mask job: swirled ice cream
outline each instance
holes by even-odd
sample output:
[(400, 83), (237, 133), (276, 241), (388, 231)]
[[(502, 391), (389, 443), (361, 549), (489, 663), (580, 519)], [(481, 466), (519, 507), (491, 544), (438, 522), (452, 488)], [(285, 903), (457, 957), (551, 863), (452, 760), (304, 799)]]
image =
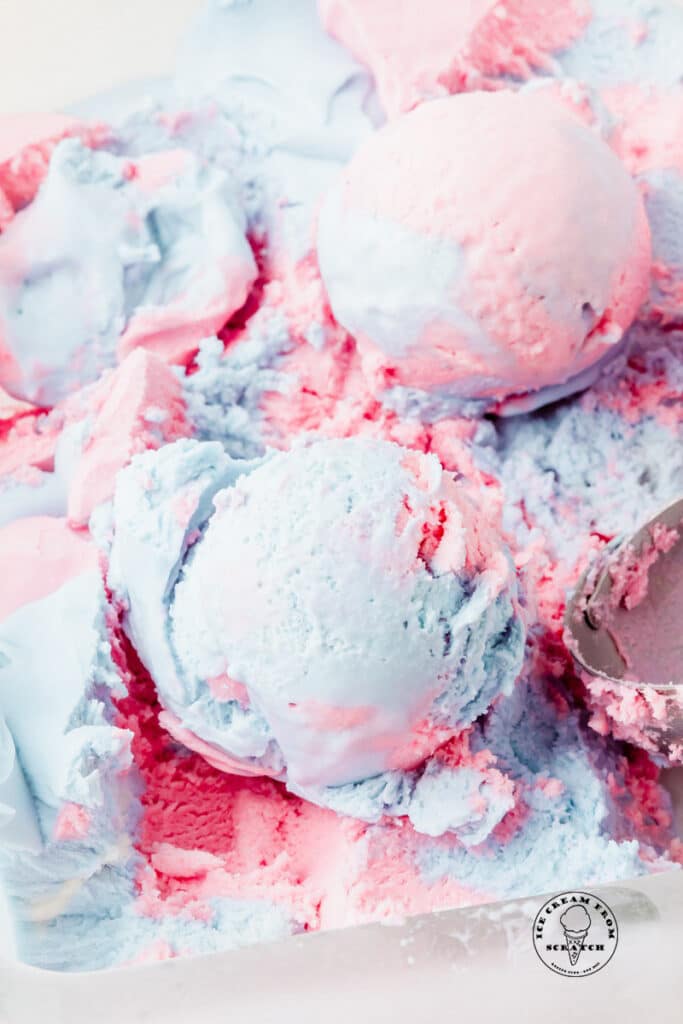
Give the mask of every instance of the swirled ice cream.
[(683, 493), (683, 278), (680, 132), (683, 8), (672, 0), (509, 0), (455, 4), (338, 0), (211, 0), (186, 37), (173, 77), (82, 104), (74, 114), (0, 121), (0, 873), (24, 961), (54, 970), (91, 970), (229, 949), (306, 932), (619, 880), (673, 867), (682, 857), (661, 758), (647, 731), (666, 709), (579, 675), (562, 635), (567, 598), (596, 554)]
[(217, 170), (202, 169), (192, 154), (177, 149), (151, 155), (137, 162), (94, 151), (75, 140), (65, 140), (54, 151), (47, 176), (33, 202), (13, 218), (0, 237), (0, 385), (13, 394), (43, 405), (53, 404), (77, 383), (86, 383), (137, 346), (146, 346), (177, 362), (194, 350), (202, 337), (221, 326), (244, 303), (256, 275), (255, 261), (244, 236), (245, 218), (228, 179)]
[(598, 136), (540, 93), (473, 93), (432, 102), (394, 121), (361, 147), (323, 203), (318, 232), (318, 259), (334, 317), (357, 338), (366, 371), (380, 391), (400, 388), (447, 400), (483, 399), (489, 406), (514, 395), (531, 394), (534, 405), (579, 389), (596, 376), (601, 361), (619, 345), (647, 294), (650, 266), (650, 235), (642, 200), (626, 169)]
[[(448, 740), (460, 734), (502, 694), (509, 693), (521, 666), (524, 639), (513, 563), (482, 506), (486, 498), (444, 472), (437, 459), (376, 440), (350, 439), (315, 443), (250, 464), (227, 460), (215, 446), (180, 443), (137, 461), (120, 478), (116, 493), (110, 586), (127, 608), (128, 628), (158, 688), (168, 730), (227, 771), (283, 779), (290, 789), (324, 805), (343, 802), (348, 813), (371, 818), (393, 813), (410, 815), (413, 802), (426, 799), (416, 770)], [(457, 827), (470, 824), (453, 804)]]

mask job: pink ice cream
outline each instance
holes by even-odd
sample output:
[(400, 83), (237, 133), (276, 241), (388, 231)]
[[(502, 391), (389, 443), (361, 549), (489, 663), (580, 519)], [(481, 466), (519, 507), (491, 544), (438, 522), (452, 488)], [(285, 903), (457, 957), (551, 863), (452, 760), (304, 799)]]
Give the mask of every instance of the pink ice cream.
[(97, 389), (92, 402), (94, 414), (88, 437), (70, 483), (68, 499), (68, 518), (72, 525), (83, 526), (87, 524), (91, 512), (100, 504), (112, 497), (117, 472), (127, 464), (134, 454), (168, 443), (189, 434), (190, 430), (186, 420), (180, 382), (171, 369), (157, 356), (143, 349), (132, 350), (118, 369), (105, 378), (105, 387)]
[(551, 55), (576, 39), (590, 18), (590, 0), (508, 0), (504, 5), (497, 0), (425, 0), (419, 4), (411, 0), (318, 0), (321, 17), (328, 31), (351, 50), (373, 72), (383, 107), (390, 117), (410, 109), (423, 100), (441, 97), (453, 92), (480, 87), (491, 77), (505, 75), (526, 79), (534, 69), (547, 70), (551, 65)]
[(596, 364), (617, 347), (647, 294), (650, 257), (649, 228), (641, 197), (623, 165), (598, 136), (551, 99), (533, 92), (501, 92), (462, 95), (432, 102), (391, 123), (361, 148), (325, 201), (319, 222), (318, 251), (321, 272), (335, 317), (359, 342), (366, 371), (380, 391), (396, 385), (443, 398), (485, 399), (490, 406), (509, 396), (567, 384)]
[(58, 142), (67, 137), (77, 137), (89, 145), (96, 145), (106, 137), (107, 131), (103, 126), (94, 125), (86, 126), (74, 119), (61, 114), (31, 114), (27, 115), (6, 115), (0, 117), (0, 232), (5, 229), (16, 213), (27, 205), (35, 196), (47, 172), (52, 153)]

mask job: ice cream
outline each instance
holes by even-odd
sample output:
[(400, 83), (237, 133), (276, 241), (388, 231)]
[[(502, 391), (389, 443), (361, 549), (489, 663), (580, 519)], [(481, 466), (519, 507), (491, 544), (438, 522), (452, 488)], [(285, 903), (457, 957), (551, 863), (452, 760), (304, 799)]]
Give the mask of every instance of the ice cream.
[(108, 134), (104, 125), (81, 123), (73, 118), (58, 114), (36, 114), (20, 116), (0, 116), (0, 231), (4, 230), (17, 213), (29, 205), (35, 197), (48, 171), (54, 147), (63, 139), (74, 137), (93, 147), (104, 144)]
[(649, 230), (641, 199), (624, 168), (598, 137), (543, 96), (500, 92), (455, 97), (426, 104), (380, 131), (359, 151), (325, 201), (319, 223), (318, 252), (321, 272), (335, 318), (358, 339), (367, 373), (376, 376), (380, 390), (407, 389), (425, 393), (430, 399), (483, 399), (490, 405), (513, 394), (535, 393), (533, 401), (541, 405), (545, 389), (558, 385), (565, 394), (586, 385), (601, 360), (619, 344), (647, 293), (650, 258)]
[(433, 785), (413, 772), (444, 743), (470, 725), (499, 694), (509, 693), (521, 666), (524, 633), (517, 601), (515, 574), (503, 543), (486, 517), (484, 496), (446, 474), (437, 459), (380, 441), (353, 439), (315, 443), (250, 464), (227, 460), (216, 446), (181, 443), (136, 461), (120, 478), (114, 503), (114, 541), (109, 579), (114, 594), (125, 603), (130, 633), (157, 686), (171, 732), (227, 770), (284, 779), (290, 789), (323, 804), (344, 805), (348, 813), (371, 819), (382, 813), (410, 814), (412, 801), (425, 802)]
[[(671, 868), (683, 857), (652, 727), (667, 717), (665, 705), (580, 673), (563, 637), (566, 604), (591, 560), (683, 492), (683, 300), (680, 244), (681, 6), (651, 0), (414, 4), (254, 0), (214, 1), (189, 31), (174, 78), (82, 104), (74, 118), (31, 118), (0, 130), (0, 871), (23, 961), (52, 970), (93, 970), (229, 949), (312, 931), (604, 883)], [(580, 954), (585, 921), (567, 920), (565, 967)], [(644, 558), (626, 588), (635, 597), (648, 569)], [(648, 221), (656, 257), (649, 272)]]
[(347, 46), (373, 72), (384, 109), (391, 116), (407, 111), (421, 102), (464, 90), (478, 89), (497, 78), (520, 79), (529, 77), (534, 69), (546, 72), (554, 67), (554, 56), (579, 37), (590, 20), (591, 10), (590, 0), (571, 0), (567, 3), (544, 0), (507, 0), (503, 6), (496, 0), (476, 0), (472, 2), (445, 4), (439, 0), (419, 4), (403, 0), (318, 0), (321, 17), (329, 32)]
[(576, 966), (581, 952), (583, 943), (591, 926), (591, 918), (584, 906), (577, 904), (564, 911), (560, 918), (566, 940), (571, 965)]
[[(46, 406), (65, 396), (76, 382), (88, 382), (136, 346), (151, 347), (176, 362), (192, 353), (203, 336), (220, 328), (245, 301), (257, 272), (245, 234), (245, 222), (234, 188), (224, 174), (201, 167), (191, 153), (176, 150), (154, 154), (135, 162), (92, 150), (71, 139), (57, 145), (46, 178), (35, 200), (13, 219), (0, 238), (0, 384), (11, 393)], [(90, 296), (87, 304), (77, 301), (82, 294)]]
[(679, 657), (680, 605), (683, 598), (683, 546), (680, 535), (683, 512), (683, 500), (679, 499), (663, 508), (633, 535), (614, 539), (592, 562), (567, 605), (564, 639), (597, 706), (608, 705), (610, 698), (621, 707), (622, 734), (631, 733), (654, 757), (674, 766), (683, 763), (683, 679)]
[[(14, 851), (0, 840), (0, 865), (18, 917), (21, 955), (33, 963), (59, 970), (122, 964), (274, 940), (300, 930), (344, 925), (528, 890), (535, 884), (548, 891), (559, 870), (570, 886), (604, 874), (624, 878), (638, 869), (641, 847), (633, 838), (616, 786), (623, 786), (636, 817), (648, 806), (648, 842), (661, 845), (667, 825), (654, 785), (640, 793), (643, 781), (609, 745), (583, 731), (577, 712), (556, 712), (559, 696), (525, 680), (463, 736), (444, 744), (423, 772), (411, 812), (416, 826), (385, 818), (371, 825), (348, 816), (349, 806), (324, 811), (269, 779), (240, 777), (210, 764), (211, 751), (194, 754), (169, 735), (150, 680), (117, 630), (91, 543), (59, 521), (27, 520), (0, 535), (3, 572), (20, 563), (28, 573), (0, 610), (0, 639), (11, 656), (3, 671), (3, 693), (11, 692), (9, 715), (24, 760), (45, 842), (39, 852)], [(484, 813), (488, 803), (504, 814), (494, 829)], [(458, 813), (462, 819), (458, 834), (444, 828)], [(45, 642), (36, 650), (31, 638), (38, 633)], [(188, 441), (162, 449), (169, 455)], [(604, 822), (620, 821), (614, 832)], [(30, 570), (42, 565), (42, 578)]]
[[(2, 739), (13, 741), (3, 755), (3, 762), (15, 747), (14, 779), (19, 771), (25, 778), (24, 802), (15, 794), (11, 804), (15, 817), (0, 830), (0, 860), (5, 884), (19, 919), (40, 930), (67, 911), (72, 915), (74, 937), (90, 913), (95, 957), (98, 913), (111, 918), (128, 888), (126, 869), (134, 855), (128, 838), (136, 816), (135, 777), (131, 769), (130, 733), (112, 726), (113, 699), (126, 691), (114, 661), (106, 623), (108, 612), (96, 547), (89, 538), (71, 532), (63, 519), (45, 517), (19, 520), (0, 531), (0, 573), (4, 583), (0, 600), (0, 704), (6, 725)], [(90, 911), (99, 901), (102, 912)]]
[(236, 137), (243, 151), (237, 167), (237, 176), (244, 180), (246, 195), (259, 197), (253, 208), (253, 229), (265, 243), (265, 256), (270, 266), (290, 269), (309, 252), (313, 244), (314, 217), (320, 200), (338, 172), (361, 141), (369, 136), (379, 115), (374, 109), (372, 78), (350, 53), (326, 33), (317, 13), (316, 0), (249, 0), (233, 3), (211, 0), (193, 24), (180, 50), (175, 85), (184, 102), (215, 112), (217, 100), (229, 120), (226, 136), (234, 146)]
[(33, 804), (21, 766), (17, 760), (15, 743), (4, 719), (0, 717), (0, 829), (5, 829), (4, 840), (21, 849), (41, 850), (41, 838), (35, 815)]
[(647, 83), (670, 87), (680, 82), (680, 62), (676, 48), (683, 26), (683, 10), (676, 0), (653, 4), (650, 0), (510, 0), (471, 0), (465, 3), (445, 4), (438, 0), (416, 4), (406, 0), (319, 0), (320, 15), (328, 30), (372, 70), (385, 111), (391, 118), (425, 101), (453, 93), (522, 82), (536, 75), (575, 79), (592, 87)]

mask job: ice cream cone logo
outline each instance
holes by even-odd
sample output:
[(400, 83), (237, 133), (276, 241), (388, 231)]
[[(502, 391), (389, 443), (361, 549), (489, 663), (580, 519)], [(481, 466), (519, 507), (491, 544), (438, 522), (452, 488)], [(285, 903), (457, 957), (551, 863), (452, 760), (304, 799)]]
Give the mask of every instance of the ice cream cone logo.
[(582, 947), (587, 935), (587, 929), (583, 931), (574, 931), (565, 929), (565, 934), (567, 942), (568, 953), (572, 967), (577, 964), (581, 951)]
[(589, 930), (591, 926), (591, 919), (590, 915), (583, 905), (574, 905), (561, 915), (560, 920), (565, 936), (569, 958), (572, 966), (576, 966)]
[(537, 914), (533, 926), (533, 939), (535, 951), (544, 964), (555, 973), (571, 977), (585, 977), (594, 974), (608, 964), (616, 950), (618, 939), (618, 927), (614, 913), (604, 900), (590, 893), (574, 891), (562, 893), (547, 900)]

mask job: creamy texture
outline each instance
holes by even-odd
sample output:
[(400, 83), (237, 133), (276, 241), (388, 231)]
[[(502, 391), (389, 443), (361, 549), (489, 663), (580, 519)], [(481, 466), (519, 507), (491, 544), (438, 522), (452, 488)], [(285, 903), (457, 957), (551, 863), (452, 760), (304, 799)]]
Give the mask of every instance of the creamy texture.
[[(292, 790), (361, 817), (377, 818), (379, 811), (409, 814), (413, 798), (428, 832), (452, 826), (447, 816), (460, 811), (440, 811), (443, 826), (435, 823), (426, 807), (437, 807), (439, 787), (408, 775), (441, 745), (469, 725), (501, 693), (509, 692), (521, 665), (523, 632), (516, 603), (516, 584), (509, 558), (470, 488), (447, 477), (437, 460), (379, 441), (348, 440), (320, 443), (251, 464), (227, 461), (215, 445), (175, 445), (135, 463), (119, 480), (114, 509), (114, 539), (110, 585), (128, 604), (129, 628), (170, 714), (165, 720), (173, 734), (227, 771), (284, 778)], [(369, 793), (327, 791), (373, 779)], [(471, 807), (459, 824), (471, 831)], [(226, 490), (226, 474), (237, 478)]]
[(319, 201), (360, 142), (370, 135), (376, 116), (371, 76), (344, 48), (327, 35), (317, 15), (316, 0), (234, 0), (212, 0), (196, 20), (180, 50), (175, 86), (183, 102), (216, 111), (216, 99), (229, 118), (226, 134), (230, 143), (243, 149), (237, 170), (248, 195), (259, 194), (252, 228), (267, 239), (266, 254), (269, 265), (281, 271), (289, 269), (313, 248), (313, 224)]
[[(73, 767), (84, 748), (110, 742), (110, 732), (95, 695), (99, 686), (118, 685), (109, 653), (102, 645), (98, 619), (107, 613), (96, 549), (91, 541), (70, 532), (62, 519), (22, 520), (0, 531), (0, 554), (3, 577), (13, 580), (13, 585), (4, 589), (0, 610), (0, 679), (2, 683), (1, 706), (7, 723), (21, 751), (24, 767), (31, 779), (33, 794), (53, 806), (66, 788), (74, 797), (95, 795), (98, 779), (80, 775)], [(18, 672), (26, 681), (27, 691), (32, 692), (31, 716), (25, 715), (21, 689), (8, 683)], [(91, 688), (93, 704), (77, 728), (79, 706)], [(120, 746), (125, 748), (125, 737), (119, 737)]]
[(318, 0), (321, 17), (328, 30), (373, 71), (384, 108), (391, 117), (422, 102), (466, 89), (478, 89), (495, 77), (528, 78), (534, 70), (550, 71), (553, 67), (553, 56), (577, 38), (590, 19), (590, 0), (462, 0), (454, 3), (432, 0), (417, 4), (407, 0)]
[(379, 390), (398, 385), (457, 398), (495, 400), (565, 382), (593, 365), (620, 342), (647, 293), (650, 258), (649, 228), (640, 196), (624, 168), (600, 139), (543, 95), (502, 92), (455, 97), (427, 104), (381, 130), (357, 154), (327, 198), (320, 219), (317, 247), (321, 271), (335, 317), (358, 339), (367, 373), (376, 376)]
[(94, 510), (113, 496), (116, 473), (130, 461), (134, 453), (156, 448), (186, 435), (190, 432), (179, 379), (159, 357), (143, 349), (132, 351), (106, 380), (106, 386), (92, 401), (82, 452), (69, 483), (67, 510), (68, 519), (72, 525), (85, 526)]
[[(218, 329), (244, 302), (257, 271), (245, 234), (245, 220), (228, 178), (219, 172), (201, 168), (192, 154), (176, 150), (146, 157), (136, 163), (91, 150), (70, 139), (56, 147), (47, 177), (33, 203), (17, 215), (0, 237), (0, 383), (12, 393), (46, 405), (65, 395), (76, 381), (88, 381), (139, 344), (152, 348), (174, 361), (190, 354), (204, 335)], [(87, 294), (87, 305), (78, 299)]]
[(683, 28), (683, 9), (677, 0), (654, 3), (650, 0), (463, 0), (457, 3), (428, 0), (419, 4), (405, 0), (318, 0), (321, 16), (330, 33), (345, 44), (373, 73), (384, 108), (390, 117), (424, 102), (444, 95), (522, 82), (537, 74), (578, 80), (596, 89), (633, 82), (670, 87), (680, 84), (679, 38)]
[(94, 147), (104, 144), (108, 134), (105, 126), (95, 123), (89, 125), (60, 114), (34, 114), (30, 115), (0, 115), (0, 232), (5, 229), (17, 213), (33, 201), (47, 173), (54, 148), (64, 138), (75, 137)]
[[(46, 517), (20, 520), (0, 530), (0, 573), (4, 582), (0, 612), (0, 802), (9, 801), (13, 816), (0, 833), (0, 847), (15, 848), (23, 884), (13, 891), (24, 921), (49, 921), (62, 912), (78, 912), (79, 895), (93, 876), (105, 893), (107, 875), (121, 870), (132, 854), (127, 834), (134, 820), (134, 778), (131, 772), (130, 734), (112, 725), (112, 701), (126, 691), (114, 661), (106, 627), (108, 608), (96, 549), (89, 538), (72, 533), (64, 520)], [(68, 842), (60, 858), (54, 856), (55, 843)]]
[[(320, 156), (332, 156), (345, 143), (344, 104), (346, 92), (355, 80), (364, 80), (368, 92), (368, 76), (343, 48), (327, 36), (317, 16), (315, 0), (294, 0), (286, 5), (274, 0), (212, 0), (195, 22), (181, 49), (175, 85), (183, 95), (201, 99), (221, 97), (222, 102), (251, 105), (263, 115), (267, 111), (272, 119), (269, 145), (300, 151), (322, 149)], [(300, 59), (305, 51), (309, 60)], [(330, 152), (325, 153), (325, 142)]]
[(591, 18), (584, 24), (582, 33), (558, 55), (555, 73), (578, 79), (597, 89), (625, 84), (636, 84), (647, 89), (652, 86), (675, 88), (680, 85), (680, 59), (679, 42), (683, 27), (683, 6), (676, 0), (654, 3), (650, 0), (590, 0)]
[[(529, 0), (440, 4), (331, 3), (319, 5), (327, 25), (353, 45), (356, 56), (326, 34), (314, 0), (215, 0), (187, 35), (176, 76), (82, 104), (73, 119), (39, 117), (0, 126), (0, 243), (24, 272), (12, 239), (27, 234), (61, 255), (52, 288), (29, 289), (26, 359), (43, 346), (52, 361), (50, 410), (0, 389), (0, 666), (0, 866), (23, 961), (54, 970), (90, 970), (230, 949), (300, 933), (613, 881), (671, 867), (683, 857), (659, 769), (666, 701), (578, 674), (561, 635), (566, 598), (594, 554), (683, 492), (683, 380), (680, 111), (681, 5), (650, 0), (590, 0), (590, 4)], [(527, 190), (507, 214), (548, 272), (549, 371), (585, 354), (572, 300), (590, 277), (591, 301), (611, 291), (607, 263), (636, 271), (637, 244), (620, 255), (634, 195), (598, 144), (601, 134), (643, 190), (655, 256), (646, 304), (622, 341), (565, 382), (493, 402), (496, 416), (482, 414), (490, 402), (402, 384), (369, 362), (370, 343), (347, 332), (332, 315), (318, 269), (313, 226), (321, 198), (387, 112), (398, 131), (401, 104), (438, 110), (446, 93), (502, 87), (541, 94), (595, 134), (596, 162), (577, 159), (574, 130), (532, 165), (507, 128), (490, 134), (502, 148), (507, 175), (488, 168), (467, 211), (487, 289), (465, 297), (487, 321), (476, 338), (522, 323), (529, 309), (510, 286), (487, 215), (549, 162), (576, 164), (583, 195), (562, 177), (554, 206)], [(466, 171), (479, 135), (468, 121), (457, 162), (449, 148), (444, 171), (411, 153), (412, 190), (388, 189), (402, 167), (379, 168), (371, 200), (386, 211), (380, 243), (362, 194), (353, 197), (330, 257), (343, 266), (349, 241), (370, 239), (393, 273), (365, 259), (359, 295), (373, 298), (372, 327), (405, 361), (403, 330), (422, 336), (423, 309), (407, 305), (417, 280), (426, 303), (473, 329), (450, 282), (472, 272), (473, 251), (453, 237), (449, 203), (434, 212), (451, 163)], [(587, 257), (581, 229), (603, 175), (610, 179), (605, 211), (620, 203), (620, 232), (591, 231)], [(220, 254), (250, 256), (246, 301), (239, 308)], [(71, 355), (113, 295), (124, 322)], [(79, 232), (57, 231), (61, 202)], [(93, 287), (67, 288), (67, 267)], [(508, 344), (494, 336), (492, 368)]]
[(41, 850), (41, 838), (31, 796), (28, 790), (23, 771), (16, 756), (16, 748), (11, 734), (4, 719), (0, 715), (0, 830), (5, 830), (1, 837), (2, 841), (20, 849)]

